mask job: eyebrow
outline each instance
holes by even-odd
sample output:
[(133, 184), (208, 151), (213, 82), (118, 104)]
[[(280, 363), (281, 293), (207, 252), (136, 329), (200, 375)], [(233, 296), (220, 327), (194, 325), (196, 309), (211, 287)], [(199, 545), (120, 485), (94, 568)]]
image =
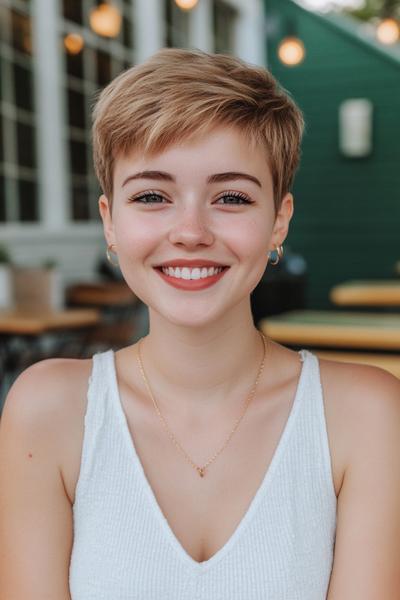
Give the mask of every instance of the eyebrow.
[[(262, 188), (261, 182), (255, 177), (247, 173), (232, 171), (210, 175), (207, 179), (207, 184), (215, 183), (239, 180), (240, 179), (244, 179), (252, 182)], [(123, 181), (122, 187), (131, 180), (144, 179), (150, 179), (162, 181), (170, 181), (175, 183), (176, 181), (175, 177), (168, 173), (163, 171), (149, 170), (145, 170), (129, 176)]]

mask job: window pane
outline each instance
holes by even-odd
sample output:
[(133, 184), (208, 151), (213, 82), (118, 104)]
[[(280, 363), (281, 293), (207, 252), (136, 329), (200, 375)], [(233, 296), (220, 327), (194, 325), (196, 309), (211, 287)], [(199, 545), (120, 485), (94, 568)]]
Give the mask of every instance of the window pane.
[(20, 179), (18, 181), (19, 203), (19, 219), (24, 222), (29, 221), (38, 221), (37, 191), (35, 182)]
[(0, 116), (0, 163), (4, 161), (4, 157), (3, 140), (3, 121), (1, 113)]
[(97, 65), (97, 83), (101, 86), (105, 85), (110, 82), (111, 78), (111, 62), (110, 55), (100, 50), (96, 51)]
[(83, 94), (74, 90), (68, 89), (68, 101), (69, 123), (72, 126), (83, 128), (85, 128), (85, 100)]
[(67, 73), (81, 79), (83, 78), (83, 50), (77, 54), (71, 54), (67, 51), (66, 53)]
[(32, 53), (32, 49), (31, 30), (29, 17), (14, 11), (11, 11), (12, 40), (12, 44), (14, 48), (24, 54), (29, 55)]
[(3, 176), (0, 176), (0, 222), (5, 222), (5, 180)]
[(133, 47), (132, 33), (132, 29), (133, 29), (131, 20), (125, 17), (123, 18), (122, 27), (122, 35), (123, 45), (130, 49), (131, 48)]
[(65, 18), (75, 22), (81, 24), (83, 23), (82, 16), (82, 0), (63, 0), (63, 13)]
[(78, 184), (74, 184), (72, 190), (72, 212), (73, 210), (72, 219), (75, 221), (82, 220), (86, 221), (89, 220), (89, 204), (88, 206), (89, 199), (88, 190), (86, 185)]
[(34, 128), (30, 125), (19, 122), (17, 122), (17, 141), (18, 163), (22, 166), (35, 168), (36, 164), (35, 149)]
[(222, 0), (214, 0), (214, 28), (215, 48), (215, 52), (224, 53), (233, 53), (235, 42), (234, 37), (235, 21), (237, 14), (234, 8)]
[(14, 78), (14, 85), (16, 105), (19, 107), (29, 111), (33, 111), (33, 99), (32, 78), (32, 74), (30, 70), (17, 64), (13, 64)]
[(86, 174), (87, 170), (86, 143), (74, 140), (70, 140), (70, 153), (71, 169), (72, 173), (77, 174)]

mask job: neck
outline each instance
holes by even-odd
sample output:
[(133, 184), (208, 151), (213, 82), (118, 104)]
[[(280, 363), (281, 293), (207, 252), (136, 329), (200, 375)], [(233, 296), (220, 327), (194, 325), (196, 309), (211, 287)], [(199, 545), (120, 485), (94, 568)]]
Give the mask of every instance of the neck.
[(216, 323), (199, 327), (182, 327), (165, 320), (150, 309), (150, 327), (149, 334), (141, 344), (141, 352), (143, 368), (154, 396), (160, 407), (168, 405), (168, 411), (182, 413), (182, 404), (193, 415), (198, 407), (201, 415), (206, 415), (208, 410), (213, 411), (231, 404), (237, 408), (237, 402), (246, 398), (254, 384), (264, 353), (264, 345), (260, 335), (254, 325), (249, 302), (248, 311), (239, 306), (234, 314), (227, 315)]

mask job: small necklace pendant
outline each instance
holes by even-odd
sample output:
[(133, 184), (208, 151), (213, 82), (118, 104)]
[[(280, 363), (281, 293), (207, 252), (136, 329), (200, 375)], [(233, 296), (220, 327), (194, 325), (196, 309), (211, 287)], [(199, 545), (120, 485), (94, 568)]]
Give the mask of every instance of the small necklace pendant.
[(197, 470), (200, 476), (200, 477), (204, 477), (204, 468), (197, 467)]

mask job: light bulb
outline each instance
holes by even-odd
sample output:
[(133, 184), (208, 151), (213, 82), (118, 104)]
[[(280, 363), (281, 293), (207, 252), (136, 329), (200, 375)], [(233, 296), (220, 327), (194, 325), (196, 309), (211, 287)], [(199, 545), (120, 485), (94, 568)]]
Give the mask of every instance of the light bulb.
[(381, 21), (378, 26), (376, 32), (376, 36), (379, 41), (384, 44), (390, 45), (395, 43), (399, 40), (400, 34), (399, 24), (394, 18), (388, 18)]
[(120, 31), (122, 18), (120, 13), (117, 7), (110, 3), (106, 3), (104, 2), (91, 10), (89, 17), (90, 25), (93, 31), (99, 35), (112, 38), (117, 37)]
[(198, 1), (199, 0), (175, 0), (176, 5), (183, 10), (190, 10), (195, 7)]
[(64, 45), (68, 53), (72, 55), (76, 55), (80, 53), (84, 45), (84, 41), (81, 35), (74, 33), (68, 33), (64, 38)]
[(289, 66), (296, 66), (304, 60), (305, 54), (305, 50), (303, 42), (299, 38), (292, 36), (290, 36), (283, 39), (279, 45), (278, 50), (278, 55), (281, 62)]

